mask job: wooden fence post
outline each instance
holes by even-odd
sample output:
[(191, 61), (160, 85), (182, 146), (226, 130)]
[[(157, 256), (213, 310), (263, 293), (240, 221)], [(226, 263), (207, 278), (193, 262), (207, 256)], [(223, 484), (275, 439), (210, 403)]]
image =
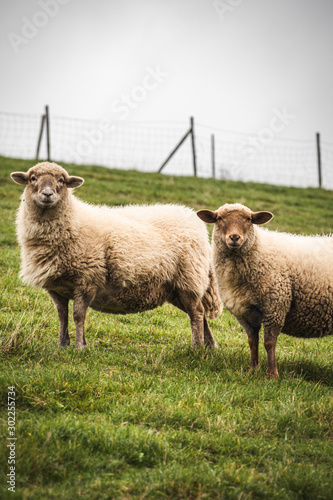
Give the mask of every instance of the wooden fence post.
[(166, 159), (161, 166), (158, 171), (158, 173), (162, 173), (161, 172), (164, 167), (176, 152), (187, 138), (191, 133), (191, 129), (189, 129), (183, 137), (172, 151)]
[(322, 186), (322, 176), (321, 161), (321, 157), (320, 138), (320, 133), (317, 132), (316, 135), (317, 154), (318, 173), (319, 188), (323, 187)]
[(196, 155), (195, 141), (194, 126), (194, 119), (192, 116), (190, 119), (190, 125), (192, 144), (192, 150), (193, 162), (193, 166), (194, 176), (197, 176), (197, 172)]
[(49, 108), (47, 104), (45, 107), (46, 131), (47, 143), (47, 159), (49, 162), (51, 157), (50, 152), (50, 127), (49, 112)]
[(215, 180), (216, 177), (215, 164), (215, 138), (214, 134), (211, 134), (211, 151), (212, 169), (212, 176)]
[(190, 128), (175, 147), (162, 164), (158, 171), (159, 174), (165, 166), (172, 157), (184, 142), (187, 138), (190, 134), (191, 136), (192, 148), (192, 152), (193, 166), (194, 176), (197, 176), (196, 152), (195, 145), (194, 122), (194, 121), (193, 117), (190, 117)]
[(38, 160), (39, 159), (40, 147), (43, 133), (45, 122), (45, 114), (43, 114), (41, 118), (41, 124), (40, 129), (37, 146), (36, 153), (36, 158), (34, 159)]

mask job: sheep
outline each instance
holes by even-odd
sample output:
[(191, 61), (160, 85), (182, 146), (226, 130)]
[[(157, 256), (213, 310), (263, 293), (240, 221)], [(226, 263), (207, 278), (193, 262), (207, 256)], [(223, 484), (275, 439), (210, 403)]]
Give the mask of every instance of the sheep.
[(267, 352), (268, 366), (268, 374), (273, 378), (278, 378), (275, 354), (277, 339), (280, 332), (296, 337), (309, 338), (321, 337), (333, 334), (333, 236), (298, 236), (257, 227), (273, 219), (273, 214), (267, 211), (255, 212), (240, 204), (225, 204), (216, 211), (204, 210), (197, 212), (198, 217), (208, 223), (214, 223), (213, 238), (213, 263), (221, 298), (226, 309), (234, 315), (247, 334), (250, 348), (250, 368), (254, 369), (258, 364), (258, 349), (259, 333), (262, 323), (264, 327), (264, 345)]
[(81, 186), (85, 180), (80, 177), (70, 176), (65, 169), (55, 163), (41, 162), (25, 172), (12, 172), (11, 177), (16, 183), (26, 185), (18, 211), (17, 220), (17, 236), (21, 251), (21, 276), (27, 284), (45, 289), (53, 301), (59, 315), (59, 346), (63, 347), (70, 344), (68, 329), (68, 300), (74, 300), (73, 317), (75, 325), (75, 347), (82, 350), (86, 345), (84, 330), (85, 317), (88, 306), (98, 311), (117, 314), (135, 313), (155, 308), (167, 301), (187, 313), (190, 319), (193, 345), (217, 347), (205, 316), (217, 317), (221, 313), (222, 307), (211, 262), (211, 249), (205, 224), (198, 220), (193, 209), (178, 205), (166, 205), (111, 207), (90, 205), (80, 200), (72, 193), (72, 189)]

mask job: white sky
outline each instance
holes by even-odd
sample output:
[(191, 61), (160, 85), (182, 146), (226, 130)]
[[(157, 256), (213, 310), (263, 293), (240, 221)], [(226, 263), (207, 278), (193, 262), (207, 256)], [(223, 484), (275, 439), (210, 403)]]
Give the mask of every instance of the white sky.
[[(310, 140), (318, 130), (324, 140), (333, 142), (333, 0), (219, 0), (230, 9), (219, 16), (213, 0), (9, 0), (1, 2), (0, 11), (1, 48), (1, 80), (0, 111), (42, 114), (45, 104), (49, 104), (51, 114), (91, 119), (110, 118), (119, 119), (120, 115), (111, 110), (111, 105), (144, 83), (148, 68), (159, 67), (161, 71), (168, 74), (129, 111), (127, 120), (187, 121), (192, 114), (198, 122), (223, 129), (254, 133), (268, 125), (275, 108), (284, 109), (296, 116), (280, 135)], [(13, 48), (13, 33), (21, 37), (27, 20), (45, 22), (26, 43), (17, 43), (17, 54)], [(38, 17), (42, 3), (59, 10), (54, 16)]]

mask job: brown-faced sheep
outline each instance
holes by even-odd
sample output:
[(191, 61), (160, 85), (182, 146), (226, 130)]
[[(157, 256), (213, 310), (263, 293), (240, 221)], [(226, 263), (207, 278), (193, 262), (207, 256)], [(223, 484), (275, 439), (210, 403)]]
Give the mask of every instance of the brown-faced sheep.
[(201, 210), (196, 214), (206, 223), (215, 223), (213, 234), (213, 260), (221, 298), (225, 306), (237, 319), (247, 332), (251, 355), (250, 365), (254, 369), (258, 364), (258, 347), (259, 331), (263, 323), (264, 329), (264, 345), (267, 351), (269, 376), (278, 378), (275, 356), (276, 341), (280, 332), (293, 336), (306, 338), (333, 335), (333, 237), (307, 236), (297, 236), (256, 227), (267, 222), (274, 216), (269, 212), (253, 212), (248, 208), (240, 204), (226, 204), (215, 211)]
[(59, 346), (67, 346), (70, 342), (68, 331), (68, 300), (74, 300), (73, 315), (76, 333), (76, 348), (85, 347), (84, 326), (87, 307), (103, 312), (119, 314), (134, 313), (155, 308), (167, 301), (187, 313), (190, 318), (193, 344), (197, 346), (207, 345), (217, 347), (208, 325), (206, 313), (214, 317), (220, 313), (222, 308), (214, 275), (211, 269), (211, 250), (205, 225), (199, 220), (191, 209), (175, 205), (131, 206), (116, 208), (90, 205), (79, 200), (72, 193), (72, 188), (78, 187), (85, 181), (81, 178), (69, 176), (65, 169), (54, 163), (44, 162), (32, 167), (27, 173), (15, 172), (10, 175), (15, 182), (26, 185), (17, 216), (17, 234), (21, 250), (22, 262), (21, 275), (26, 283), (45, 289), (54, 301), (60, 319)]

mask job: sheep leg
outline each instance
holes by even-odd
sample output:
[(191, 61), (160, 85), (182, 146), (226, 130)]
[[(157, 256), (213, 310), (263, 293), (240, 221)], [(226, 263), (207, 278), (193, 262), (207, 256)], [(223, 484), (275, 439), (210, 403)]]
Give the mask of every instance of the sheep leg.
[(192, 345), (196, 347), (202, 347), (204, 344), (204, 309), (201, 301), (189, 309), (188, 315), (189, 313), (192, 335)]
[(277, 339), (280, 332), (280, 328), (274, 327), (269, 327), (265, 326), (264, 331), (264, 345), (267, 353), (268, 371), (268, 375), (273, 378), (278, 379), (279, 376), (276, 363), (276, 359), (275, 354)]
[[(201, 301), (196, 301), (188, 297), (179, 298), (181, 297), (177, 294), (179, 293), (175, 293), (167, 300), (172, 304), (187, 314), (190, 318), (192, 334), (192, 345), (202, 347), (204, 343), (215, 348), (217, 347), (208, 325), (207, 321), (204, 314), (204, 309)], [(202, 320), (199, 319), (202, 314)]]
[(248, 337), (248, 341), (250, 349), (250, 369), (255, 369), (259, 364), (259, 332), (262, 324), (251, 324), (247, 321), (243, 319), (237, 318), (237, 319), (240, 324), (245, 330)]
[(211, 347), (215, 349), (219, 347), (215, 341), (210, 329), (206, 316), (204, 316), (204, 342), (207, 347)]
[[(204, 328), (203, 331), (204, 343), (207, 347), (211, 347), (216, 350), (218, 346), (215, 341), (211, 331), (210, 330), (206, 316), (204, 314), (203, 323)], [(168, 300), (170, 303), (179, 309), (184, 312), (189, 316), (190, 316), (188, 311), (180, 299), (178, 294), (174, 294)], [(192, 340), (193, 344), (202, 346), (202, 342), (199, 344), (194, 340), (193, 335), (193, 331), (192, 324), (191, 322), (192, 334)]]
[(250, 332), (247, 332), (248, 337), (248, 341), (250, 349), (250, 367), (251, 369), (255, 369), (259, 364), (259, 332), (260, 328), (256, 328), (258, 329), (254, 329)]
[(204, 322), (205, 312), (201, 300), (196, 299), (192, 297), (181, 297), (181, 302), (183, 303), (190, 320), (192, 336), (192, 345), (196, 347), (202, 347), (204, 344)]
[(75, 347), (78, 349), (84, 349), (86, 345), (86, 342), (84, 334), (84, 327), (86, 312), (88, 308), (92, 301), (93, 297), (89, 294), (81, 294), (74, 297), (73, 318), (74, 319), (76, 336)]
[(70, 343), (70, 339), (68, 331), (68, 306), (69, 300), (61, 296), (57, 293), (53, 291), (48, 291), (49, 294), (53, 301), (58, 313), (59, 319), (59, 338), (58, 345), (61, 347), (67, 347)]
[(255, 369), (259, 364), (259, 332), (260, 328), (255, 328), (247, 327), (249, 328), (245, 329), (248, 337), (248, 341), (250, 349), (250, 369)]

